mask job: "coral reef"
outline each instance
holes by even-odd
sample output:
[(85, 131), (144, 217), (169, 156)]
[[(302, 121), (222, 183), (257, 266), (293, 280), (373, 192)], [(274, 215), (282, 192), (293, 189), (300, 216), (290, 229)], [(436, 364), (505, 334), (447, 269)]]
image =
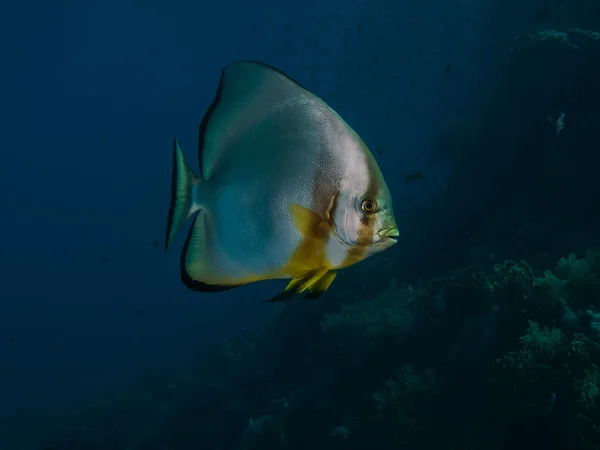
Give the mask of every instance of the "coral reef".
[[(600, 369), (600, 337), (597, 332), (597, 284), (590, 282), (600, 275), (597, 250), (580, 259), (573, 254), (559, 260), (553, 270), (537, 271), (523, 261), (498, 263), (488, 272), (477, 266), (467, 266), (446, 277), (433, 278), (417, 287), (391, 285), (373, 298), (347, 305), (341, 303), (339, 311), (326, 314), (321, 321), (321, 334), (289, 364), (266, 367), (261, 361), (276, 358), (283, 349), (267, 345), (264, 334), (228, 342), (186, 379), (141, 392), (120, 402), (95, 406), (47, 449), (188, 449), (207, 441), (218, 441), (223, 449), (302, 449), (308, 445), (316, 449), (360, 449), (376, 438), (379, 449), (403, 448), (426, 449), (449, 445), (459, 448), (507, 448), (515, 438), (544, 440), (551, 429), (562, 448), (594, 449), (600, 441)], [(568, 328), (564, 326), (566, 309), (572, 310)], [(282, 321), (294, 308), (284, 310)]]

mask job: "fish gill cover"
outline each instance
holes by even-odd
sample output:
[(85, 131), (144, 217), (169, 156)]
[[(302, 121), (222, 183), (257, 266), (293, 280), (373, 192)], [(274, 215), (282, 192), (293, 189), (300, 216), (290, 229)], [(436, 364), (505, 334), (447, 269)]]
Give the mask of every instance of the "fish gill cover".
[[(534, 9), (529, 28), (505, 43), (506, 54), (471, 109), (448, 123), (434, 135), (435, 154), (421, 176), (406, 184), (406, 189), (417, 189), (439, 165), (451, 168), (442, 188), (402, 211), (398, 249), (372, 258), (341, 273), (336, 287), (320, 300), (287, 302), (267, 323), (221, 342), (175, 377), (142, 375), (139, 381), (113, 394), (91, 400), (45, 438), (43, 450), (289, 450), (550, 449), (600, 450), (600, 224), (598, 171), (600, 166), (600, 24), (598, 3), (581, 1), (560, 18), (565, 27), (547, 27), (558, 7), (550, 1)], [(441, 75), (451, 80), (458, 72), (445, 63)], [(387, 158), (386, 151), (374, 151), (378, 158)], [(461, 0), (461, 6), (478, 2)]]

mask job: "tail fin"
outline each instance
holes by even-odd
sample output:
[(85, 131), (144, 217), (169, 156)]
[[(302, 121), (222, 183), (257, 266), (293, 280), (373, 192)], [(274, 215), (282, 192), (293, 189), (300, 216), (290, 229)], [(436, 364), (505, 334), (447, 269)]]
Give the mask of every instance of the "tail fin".
[(171, 199), (166, 234), (165, 251), (169, 247), (175, 235), (183, 223), (199, 209), (194, 203), (193, 198), (194, 188), (200, 181), (191, 170), (186, 163), (176, 138), (174, 138), (173, 149), (173, 164), (171, 188)]

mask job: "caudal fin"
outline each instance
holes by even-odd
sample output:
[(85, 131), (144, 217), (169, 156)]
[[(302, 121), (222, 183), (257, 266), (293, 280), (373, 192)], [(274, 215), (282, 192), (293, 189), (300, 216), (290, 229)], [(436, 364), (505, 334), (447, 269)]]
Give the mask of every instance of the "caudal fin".
[(167, 250), (177, 232), (183, 223), (197, 211), (198, 207), (194, 203), (193, 199), (194, 187), (201, 182), (191, 170), (186, 163), (176, 138), (174, 138), (173, 149), (173, 163), (171, 189), (171, 199), (168, 217), (166, 235), (165, 250)]

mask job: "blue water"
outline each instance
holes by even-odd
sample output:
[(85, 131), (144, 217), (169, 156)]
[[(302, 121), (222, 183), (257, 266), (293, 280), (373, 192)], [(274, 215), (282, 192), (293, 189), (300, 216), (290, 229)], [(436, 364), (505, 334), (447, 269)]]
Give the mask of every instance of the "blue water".
[[(385, 147), (380, 163), (394, 197), (400, 224), (404, 213), (442, 188), (448, 166), (430, 166), (433, 138), (446, 123), (463, 119), (496, 69), (495, 58), (530, 17), (529, 3), (518, 2), (518, 10), (497, 0), (323, 1), (188, 2), (128, 1), (81, 2), (71, 1), (11, 3), (0, 14), (1, 61), (0, 73), (2, 149), (0, 159), (0, 444), (2, 450), (34, 449), (44, 433), (61, 425), (63, 418), (107, 392), (120, 389), (145, 376), (175, 372), (214, 343), (264, 323), (279, 309), (259, 302), (279, 290), (280, 283), (263, 283), (217, 295), (200, 295), (187, 290), (179, 280), (178, 256), (182, 235), (167, 255), (161, 251), (169, 199), (172, 136), (176, 134), (189, 161), (195, 161), (198, 125), (214, 94), (222, 66), (239, 59), (261, 60), (280, 68), (328, 102), (358, 131), (371, 148)], [(428, 171), (422, 183), (404, 184), (403, 172)], [(477, 209), (477, 192), (470, 200)]]

